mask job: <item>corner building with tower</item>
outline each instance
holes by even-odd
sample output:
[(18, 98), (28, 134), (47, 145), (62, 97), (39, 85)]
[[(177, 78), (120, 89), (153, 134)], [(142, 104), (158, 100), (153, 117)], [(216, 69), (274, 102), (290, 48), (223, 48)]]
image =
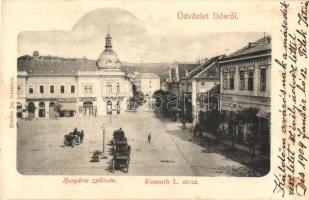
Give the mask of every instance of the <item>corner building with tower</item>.
[(85, 59), (74, 59), (46, 56), (39, 56), (39, 52), (35, 51), (32, 56), (23, 56), (17, 59), (17, 117), (24, 118), (30, 117), (35, 118), (42, 118), (68, 116), (66, 117), (79, 116), (94, 116), (110, 114), (121, 114), (127, 109), (127, 105), (132, 95), (132, 87), (128, 77), (121, 69), (121, 64), (117, 54), (112, 50), (112, 38), (108, 32), (106, 38), (106, 42), (104, 50), (96, 61)]

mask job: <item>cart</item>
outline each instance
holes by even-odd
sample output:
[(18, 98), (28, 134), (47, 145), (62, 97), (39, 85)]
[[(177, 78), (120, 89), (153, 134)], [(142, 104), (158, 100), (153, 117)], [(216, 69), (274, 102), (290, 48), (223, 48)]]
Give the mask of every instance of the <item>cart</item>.
[(112, 160), (112, 170), (115, 171), (115, 169), (118, 170), (122, 170), (127, 173), (129, 169), (129, 167), (130, 155), (114, 155), (113, 159)]
[(129, 164), (130, 158), (131, 149), (130, 145), (128, 145), (126, 141), (121, 141), (117, 143), (114, 146), (112, 164), (112, 170), (115, 171), (115, 169), (118, 170), (122, 170), (127, 173), (129, 168)]
[(127, 143), (127, 137), (126, 139), (124, 131), (120, 128), (120, 129), (114, 131), (113, 136), (113, 144), (114, 146), (118, 144), (118, 143), (122, 144), (120, 143)]

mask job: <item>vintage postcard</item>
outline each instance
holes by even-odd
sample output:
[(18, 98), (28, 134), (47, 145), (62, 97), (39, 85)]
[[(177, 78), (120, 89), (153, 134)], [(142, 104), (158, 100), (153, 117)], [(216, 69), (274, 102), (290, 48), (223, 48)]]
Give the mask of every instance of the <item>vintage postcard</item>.
[(2, 0), (1, 4), (2, 34), (0, 79), (1, 83), (0, 187), (0, 199), (225, 199), (246, 199), (250, 200), (279, 199), (309, 199), (309, 142), (307, 110), (308, 102), (308, 19), (309, 1), (146, 1), (22, 0)]

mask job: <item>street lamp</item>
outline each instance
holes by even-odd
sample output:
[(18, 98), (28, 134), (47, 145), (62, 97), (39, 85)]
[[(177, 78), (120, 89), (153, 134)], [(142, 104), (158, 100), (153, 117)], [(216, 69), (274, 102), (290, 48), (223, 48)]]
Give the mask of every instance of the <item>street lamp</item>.
[(102, 128), (101, 126), (102, 129), (103, 135), (103, 139), (102, 152), (104, 158), (105, 148), (105, 131), (106, 127), (104, 123), (103, 122)]

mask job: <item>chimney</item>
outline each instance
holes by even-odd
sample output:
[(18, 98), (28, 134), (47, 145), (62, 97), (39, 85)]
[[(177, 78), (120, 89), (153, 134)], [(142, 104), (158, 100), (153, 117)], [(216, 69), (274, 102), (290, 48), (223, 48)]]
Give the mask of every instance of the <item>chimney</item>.
[(170, 66), (169, 71), (169, 82), (172, 82), (172, 71), (171, 73), (172, 69), (173, 66)]
[(178, 64), (176, 62), (175, 71), (175, 72), (177, 80), (178, 82), (180, 80), (179, 75)]

